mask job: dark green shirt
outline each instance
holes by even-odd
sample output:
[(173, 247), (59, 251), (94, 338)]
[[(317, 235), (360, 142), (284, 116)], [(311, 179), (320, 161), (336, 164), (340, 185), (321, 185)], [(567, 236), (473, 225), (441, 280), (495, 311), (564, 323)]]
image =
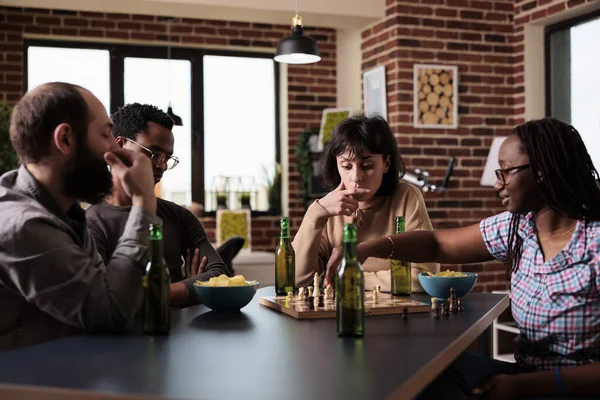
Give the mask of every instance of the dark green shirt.
[[(196, 304), (197, 300), (194, 295), (193, 284), (197, 279), (204, 281), (216, 276), (223, 274), (231, 276), (231, 272), (211, 244), (202, 225), (196, 216), (187, 209), (172, 202), (157, 198), (157, 216), (163, 221), (163, 239), (165, 260), (170, 272), (172, 282), (183, 281), (188, 288), (190, 295), (190, 304)], [(124, 230), (131, 207), (120, 207), (103, 202), (87, 208), (87, 215), (88, 227), (95, 241), (99, 253), (104, 260), (109, 260), (119, 243), (119, 239)], [(189, 248), (193, 252), (196, 248), (200, 249), (200, 258), (207, 256), (207, 263), (204, 273), (196, 276), (184, 276), (184, 265), (186, 253)]]

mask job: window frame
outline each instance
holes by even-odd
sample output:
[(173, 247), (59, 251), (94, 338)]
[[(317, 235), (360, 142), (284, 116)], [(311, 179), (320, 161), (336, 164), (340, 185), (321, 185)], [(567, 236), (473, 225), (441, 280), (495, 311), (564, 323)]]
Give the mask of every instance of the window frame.
[[(204, 109), (203, 56), (222, 56), (256, 58), (267, 58), (273, 60), (273, 54), (260, 52), (209, 49), (171, 46), (171, 59), (186, 60), (191, 62), (191, 98), (192, 122), (191, 131), (192, 141), (191, 145), (192, 155), (192, 201), (204, 204), (204, 197), (206, 184), (204, 180)], [(89, 49), (108, 50), (110, 55), (109, 63), (110, 95), (110, 114), (114, 113), (124, 105), (124, 59), (130, 57), (167, 59), (167, 46), (145, 45), (138, 45), (66, 40), (25, 39), (23, 46), (23, 61), (24, 65), (23, 80), (24, 93), (28, 91), (28, 50), (30, 46), (47, 47)], [(280, 69), (278, 63), (273, 61), (274, 74), (275, 106), (275, 162), (281, 164), (280, 111)], [(262, 216), (272, 214), (267, 211), (260, 211), (252, 210), (252, 216)], [(216, 212), (205, 212), (205, 216), (215, 216)], [(278, 213), (281, 208), (281, 203), (277, 208), (274, 212)]]
[(546, 26), (544, 30), (544, 49), (545, 95), (545, 113), (547, 117), (552, 116), (552, 78), (551, 74), (552, 70), (551, 45), (551, 35), (557, 32), (567, 30), (584, 23), (597, 18), (600, 17), (600, 9), (578, 16)]

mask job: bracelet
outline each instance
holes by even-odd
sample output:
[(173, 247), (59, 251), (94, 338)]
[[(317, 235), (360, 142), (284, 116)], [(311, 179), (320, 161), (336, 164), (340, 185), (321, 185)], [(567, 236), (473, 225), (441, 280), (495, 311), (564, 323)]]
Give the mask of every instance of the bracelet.
[(560, 373), (560, 369), (557, 367), (553, 368), (555, 382), (558, 389), (558, 394), (563, 395), (564, 395), (564, 388)]
[(391, 259), (393, 257), (395, 249), (395, 245), (391, 237), (390, 236), (386, 236), (386, 238), (390, 241), (392, 248), (390, 253), (388, 257), (388, 259)]

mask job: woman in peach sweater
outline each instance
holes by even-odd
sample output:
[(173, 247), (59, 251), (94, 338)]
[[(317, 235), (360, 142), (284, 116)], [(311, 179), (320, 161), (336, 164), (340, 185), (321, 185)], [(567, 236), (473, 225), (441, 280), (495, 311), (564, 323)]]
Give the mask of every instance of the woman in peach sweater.
[[(405, 165), (399, 153), (396, 141), (386, 121), (380, 117), (355, 116), (342, 121), (335, 129), (323, 152), (320, 162), (323, 180), (333, 190), (324, 197), (315, 201), (308, 209), (292, 244), (296, 254), (296, 287), (311, 286), (314, 273), (323, 274), (333, 249), (342, 245), (344, 223), (356, 222), (358, 228), (358, 243), (395, 233), (395, 216), (405, 216), (406, 231), (433, 230), (421, 192), (418, 188), (399, 179), (405, 174)], [(390, 259), (370, 258), (364, 262), (365, 289), (370, 290), (379, 284), (384, 292), (390, 290)], [(413, 292), (422, 290), (416, 278), (418, 272), (413, 268)], [(433, 271), (439, 270), (439, 264), (429, 264), (424, 266)]]

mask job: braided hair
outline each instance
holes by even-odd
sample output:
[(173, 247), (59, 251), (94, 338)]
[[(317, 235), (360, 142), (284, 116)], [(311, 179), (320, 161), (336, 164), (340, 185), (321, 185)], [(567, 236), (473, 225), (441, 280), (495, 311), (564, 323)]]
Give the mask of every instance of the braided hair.
[[(554, 118), (546, 118), (538, 120), (533, 120), (518, 126), (512, 131), (511, 135), (517, 135), (521, 142), (521, 151), (528, 155), (530, 163), (530, 170), (535, 178), (535, 184), (543, 199), (549, 207), (561, 215), (574, 219), (588, 221), (595, 221), (600, 220), (600, 188), (598, 184), (599, 175), (592, 162), (591, 158), (579, 133), (573, 126)], [(505, 264), (509, 276), (518, 269), (521, 256), (523, 239), (517, 234), (521, 219), (521, 214), (514, 213), (511, 218), (508, 236), (508, 258)]]

